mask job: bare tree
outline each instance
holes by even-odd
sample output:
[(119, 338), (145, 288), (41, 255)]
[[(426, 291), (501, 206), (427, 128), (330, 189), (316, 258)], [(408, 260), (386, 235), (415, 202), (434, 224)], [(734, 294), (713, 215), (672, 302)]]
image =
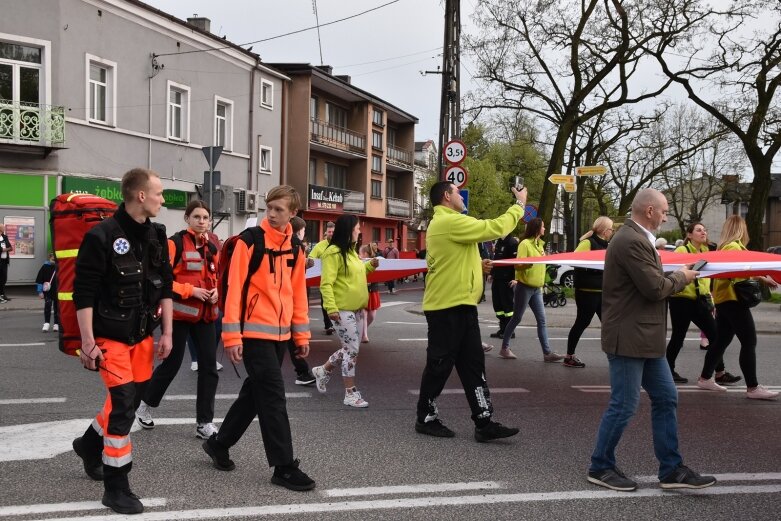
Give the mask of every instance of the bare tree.
[[(510, 0), (484, 0), (479, 3), (476, 13), (477, 34), (466, 37), (466, 48), (473, 54), (478, 66), (477, 78), (485, 80), (487, 86), (483, 92), (473, 94), (468, 102), (473, 113), (494, 109), (526, 112), (549, 123), (553, 135), (546, 177), (561, 172), (570, 138), (577, 127), (605, 112), (630, 103), (635, 103), (657, 96), (670, 84), (669, 78), (631, 97), (628, 86), (636, 73), (646, 44), (659, 35), (644, 32), (642, 12), (649, 11), (658, 4), (658, 0), (561, 0), (554, 2), (541, 2)], [(553, 211), (556, 187), (545, 182), (540, 197), (541, 216), (548, 222)]]
[[(700, 0), (668, 0), (667, 17), (646, 20), (659, 34), (668, 34), (646, 44), (648, 52), (654, 56), (667, 76), (684, 89), (690, 99), (736, 136), (744, 149), (754, 175), (752, 192), (747, 218), (752, 249), (762, 249), (762, 224), (771, 183), (771, 168), (773, 160), (781, 147), (781, 114), (777, 94), (781, 75), (781, 4), (777, 1), (736, 0), (726, 9), (718, 13), (711, 11)], [(682, 21), (687, 25), (685, 33), (671, 33), (668, 28)]]

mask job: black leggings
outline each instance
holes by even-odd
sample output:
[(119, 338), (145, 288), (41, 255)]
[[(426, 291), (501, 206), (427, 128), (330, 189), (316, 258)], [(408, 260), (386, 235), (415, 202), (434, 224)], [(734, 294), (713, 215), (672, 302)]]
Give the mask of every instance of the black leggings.
[(575, 300), (577, 308), (577, 312), (576, 319), (568, 335), (567, 351), (567, 355), (574, 355), (579, 340), (585, 330), (590, 324), (595, 313), (601, 321), (601, 313), (602, 291), (585, 291), (576, 289), (575, 294)]
[[(696, 300), (683, 297), (673, 297), (668, 300), (672, 327), (671, 337), (666, 349), (666, 357), (671, 370), (674, 370), (677, 357), (683, 346), (690, 323), (694, 323), (707, 337), (709, 344), (709, 349), (714, 348), (718, 342), (716, 321), (714, 320), (713, 315), (700, 306)], [(715, 368), (718, 373), (724, 371), (723, 357), (719, 357)]]
[(753, 317), (749, 308), (735, 301), (731, 300), (716, 305), (716, 320), (718, 341), (716, 345), (711, 344), (706, 355), (701, 377), (706, 379), (710, 379), (718, 362), (722, 357), (724, 352), (735, 336), (739, 339), (741, 346), (739, 357), (739, 364), (744, 376), (747, 387), (752, 388), (758, 386), (756, 367), (756, 331)]

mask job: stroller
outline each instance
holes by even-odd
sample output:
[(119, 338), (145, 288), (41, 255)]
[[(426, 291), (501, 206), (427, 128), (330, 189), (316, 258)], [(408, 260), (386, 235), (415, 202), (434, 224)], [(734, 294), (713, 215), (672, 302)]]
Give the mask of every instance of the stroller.
[(546, 265), (545, 282), (543, 288), (543, 304), (552, 308), (567, 306), (567, 300), (561, 285), (555, 284), (553, 282), (556, 277), (559, 265)]

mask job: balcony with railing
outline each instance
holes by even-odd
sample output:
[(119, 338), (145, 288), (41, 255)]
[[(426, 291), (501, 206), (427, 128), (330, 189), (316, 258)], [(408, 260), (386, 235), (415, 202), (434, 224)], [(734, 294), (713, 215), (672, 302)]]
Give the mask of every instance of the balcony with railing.
[(387, 162), (388, 166), (395, 167), (405, 170), (412, 171), (414, 163), (414, 155), (413, 151), (400, 148), (392, 145), (387, 145)]
[(366, 207), (365, 202), (366, 198), (366, 194), (362, 192), (356, 191), (345, 190), (344, 193), (343, 212), (360, 213), (362, 214), (366, 212)]
[(330, 148), (366, 157), (366, 135), (343, 127), (338, 126), (316, 119), (310, 119), (310, 141), (321, 144)]
[(411, 218), (412, 216), (410, 201), (388, 197), (386, 199), (387, 204), (386, 215), (390, 217), (399, 217), (407, 219)]
[[(55, 148), (64, 148), (65, 140), (65, 124), (64, 107), (0, 99), (0, 148), (6, 151), (41, 153), (45, 156)], [(35, 151), (24, 150), (27, 148), (35, 149)]]

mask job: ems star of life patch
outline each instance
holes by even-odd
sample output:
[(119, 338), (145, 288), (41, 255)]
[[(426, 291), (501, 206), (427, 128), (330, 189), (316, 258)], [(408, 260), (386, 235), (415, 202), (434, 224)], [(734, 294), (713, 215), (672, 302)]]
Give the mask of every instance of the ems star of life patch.
[(130, 247), (128, 240), (124, 238), (117, 238), (113, 243), (113, 249), (117, 254), (124, 255), (129, 251)]

